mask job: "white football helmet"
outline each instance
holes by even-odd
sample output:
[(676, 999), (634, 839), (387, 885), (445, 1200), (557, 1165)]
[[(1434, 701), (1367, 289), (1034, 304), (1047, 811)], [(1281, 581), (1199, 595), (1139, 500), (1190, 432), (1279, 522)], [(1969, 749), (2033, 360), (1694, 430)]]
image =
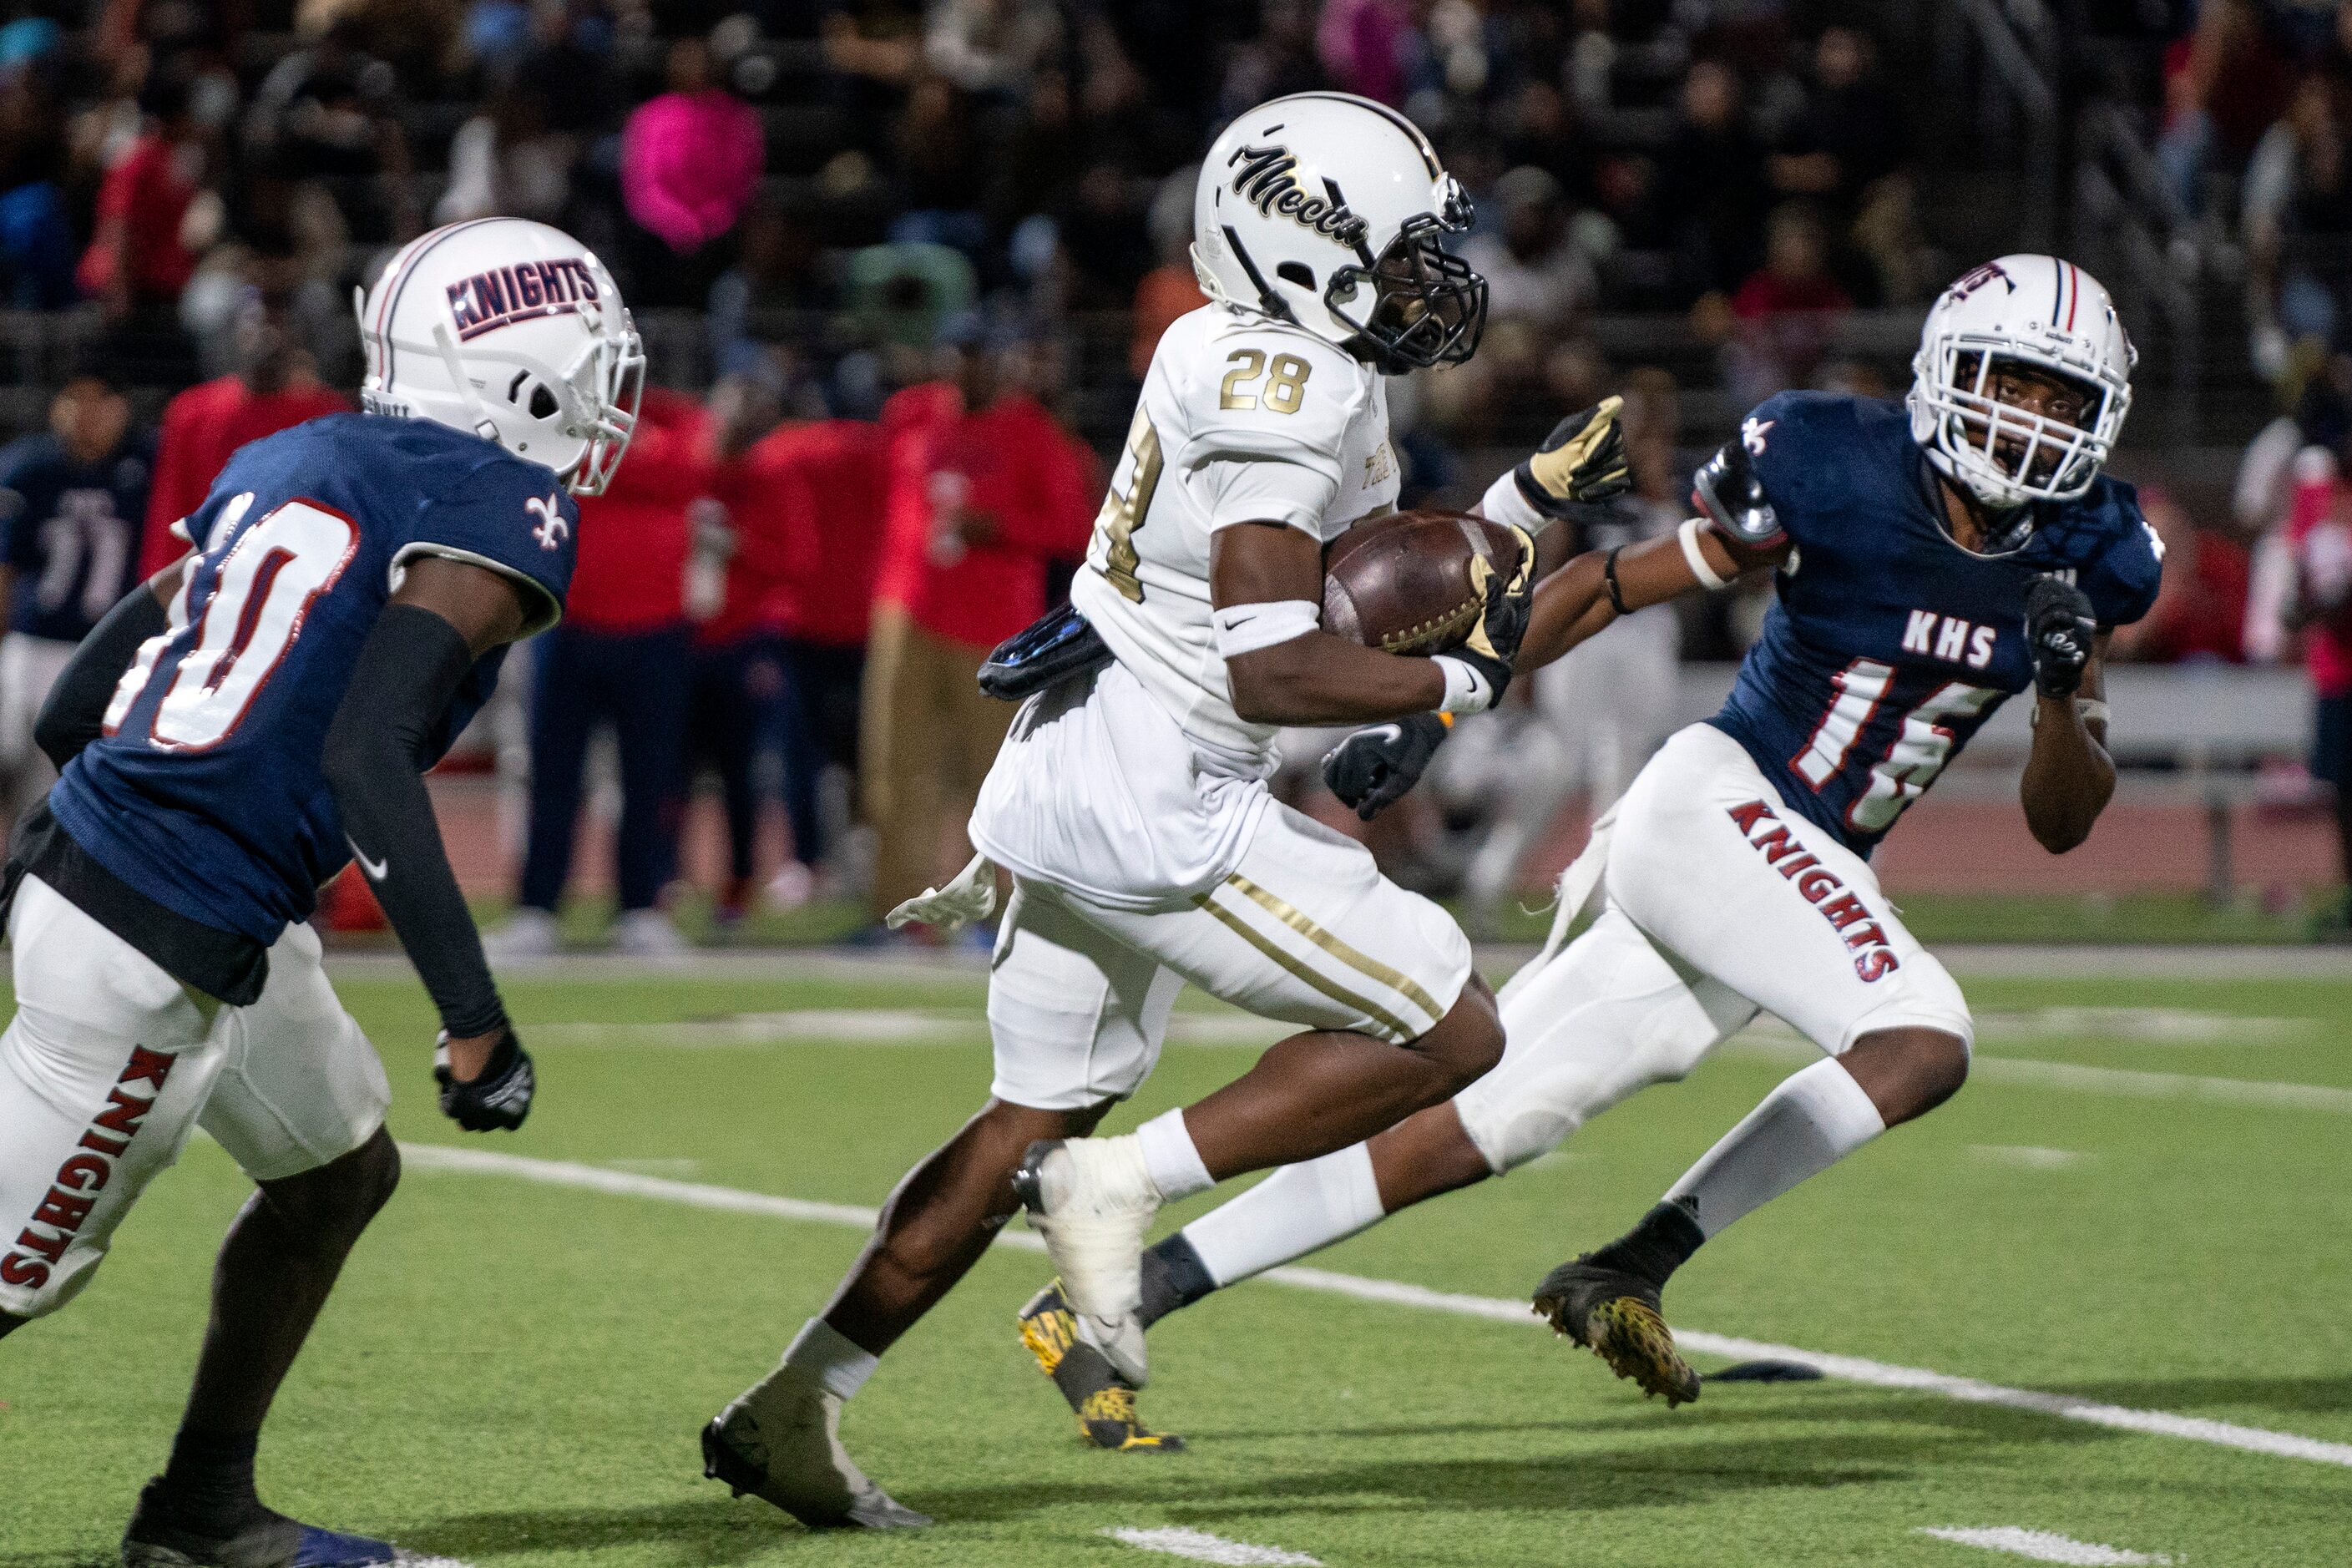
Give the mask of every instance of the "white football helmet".
[[(2011, 255), (1979, 266), (1952, 283), (1929, 311), (1913, 365), (1915, 380), (1906, 400), (1913, 435), (1937, 468), (1995, 511), (2008, 511), (2038, 500), (2074, 499), (2087, 490), (2118, 437), (2132, 397), (2129, 378), (2137, 357), (2105, 289), (2074, 264), (2048, 255)], [(2084, 395), (2084, 421), (2080, 426), (2023, 410), (1993, 396), (1992, 376), (2005, 364), (2075, 383)]]
[(471, 433), (554, 470), (573, 495), (602, 494), (625, 451), (635, 422), (645, 365), (643, 345), (607, 269), (591, 251), (555, 227), (521, 218), (490, 217), (447, 225), (410, 242), (393, 258), (371, 290), (354, 292), (367, 365), (362, 404), (369, 414), (425, 419)]
[(1372, 100), (1337, 92), (1307, 92), (1276, 99), (1241, 116), (1217, 139), (1205, 158), (1195, 191), (1193, 263), (1204, 293), (1225, 304), (1297, 324), (1389, 374), (1467, 359), (1476, 347), (1486, 317), (1486, 284), (1466, 262), (1443, 249), (1442, 238), (1470, 227), (1472, 205), (1423, 135), (1402, 114)]

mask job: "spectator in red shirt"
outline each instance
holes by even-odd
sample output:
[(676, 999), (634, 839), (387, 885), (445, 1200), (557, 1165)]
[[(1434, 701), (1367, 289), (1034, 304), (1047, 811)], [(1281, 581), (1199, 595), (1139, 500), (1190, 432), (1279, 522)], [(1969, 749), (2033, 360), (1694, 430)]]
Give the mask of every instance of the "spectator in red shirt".
[(2197, 527), (2184, 508), (2167, 489), (2151, 485), (2139, 493), (2144, 515), (2162, 544), (2162, 576), (2158, 595), (2142, 621), (2116, 629), (2111, 657), (2153, 662), (2211, 661), (2240, 662), (2243, 658), (2251, 571), (2247, 550), (2218, 531)]
[(740, 463), (739, 495), (729, 502), (740, 519), (766, 514), (747, 526), (768, 529), (793, 541), (786, 557), (795, 564), (772, 585), (767, 616), (778, 632), (785, 679), (781, 722), (785, 805), (793, 837), (792, 855), (767, 889), (770, 900), (789, 907), (804, 902), (814, 891), (833, 838), (822, 807), (824, 775), (833, 770), (850, 784), (842, 798), (855, 802), (859, 748), (860, 699), (867, 637), (883, 546), (887, 442), (881, 426), (862, 421), (826, 420), (779, 428), (751, 447)]
[(141, 576), (152, 576), (187, 551), (187, 541), (171, 532), (172, 525), (198, 508), (232, 454), (245, 444), (321, 416), (350, 411), (349, 400), (320, 382), (308, 353), (289, 343), (277, 313), (268, 310), (256, 317), (244, 335), (245, 362), (236, 373), (190, 388), (175, 395), (165, 407), (140, 553)]
[(1789, 386), (1806, 384), (1823, 356), (1835, 321), (1852, 307), (1850, 298), (1829, 273), (1827, 237), (1819, 216), (1808, 207), (1792, 202), (1775, 209), (1769, 219), (1766, 265), (1743, 282), (1729, 303), (1737, 331), (1727, 371), (1739, 403), (1748, 406)]
[(992, 647), (1038, 617), (1046, 607), (1047, 561), (1083, 551), (1091, 513), (1087, 461), (1051, 414), (1006, 374), (1010, 345), (987, 342), (978, 319), (966, 316), (942, 329), (941, 379), (899, 392), (882, 411), (890, 448), (885, 544), (864, 689), (864, 786), (878, 847), (872, 904), (877, 917), (953, 868), (941, 851), (951, 837), (955, 863), (969, 856), (961, 826), (1012, 716), (1010, 708), (980, 695), (975, 675)]
[(94, 237), (79, 268), (77, 281), (84, 292), (100, 300), (110, 317), (123, 318), (139, 307), (173, 307), (194, 272), (198, 259), (182, 240), (188, 208), (201, 186), (208, 158), (201, 130), (190, 110), (186, 79), (176, 72), (158, 71), (141, 93), (143, 129), (104, 175), (96, 200)]
[(583, 777), (589, 741), (600, 725), (612, 725), (619, 751), (622, 805), (614, 847), (620, 914), (615, 934), (622, 951), (650, 957), (675, 956), (685, 945), (656, 903), (674, 871), (693, 635), (685, 606), (689, 550), (688, 506), (709, 490), (700, 406), (684, 395), (648, 388), (626, 461), (604, 495), (582, 500), (577, 559), (563, 621), (534, 641), (529, 827), (518, 909), (491, 944), (507, 960), (546, 955), (559, 945), (555, 912), (568, 881), (583, 797)]
[(722, 927), (738, 923), (751, 904), (758, 817), (753, 766), (762, 740), (772, 733), (786, 685), (775, 602), (778, 584), (808, 570), (803, 556), (814, 543), (796, 519), (797, 506), (775, 504), (773, 480), (756, 472), (748, 460), (752, 445), (774, 425), (781, 411), (782, 383), (774, 365), (754, 351), (748, 363), (714, 385), (701, 434), (709, 490), (688, 509), (692, 538), (687, 599), (695, 624), (684, 784), (705, 762), (718, 773), (730, 846), (728, 879), (715, 901), (715, 917)]
[(2294, 584), (2286, 620), (2290, 627), (2304, 630), (2305, 658), (2316, 699), (2313, 776), (2333, 786), (2339, 837), (2340, 868), (2347, 886), (2341, 903), (2322, 915), (2318, 934), (2339, 941), (2352, 940), (2352, 489), (2337, 475), (2336, 464), (2322, 462), (2301, 468), (2284, 529), (2294, 568)]

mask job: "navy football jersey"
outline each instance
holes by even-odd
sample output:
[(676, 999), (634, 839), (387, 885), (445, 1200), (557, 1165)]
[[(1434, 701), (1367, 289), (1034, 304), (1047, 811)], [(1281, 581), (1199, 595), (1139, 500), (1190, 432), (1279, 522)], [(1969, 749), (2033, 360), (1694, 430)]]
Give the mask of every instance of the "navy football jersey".
[(7, 612), (7, 630), (52, 640), (78, 643), (133, 584), (152, 468), (152, 447), (136, 437), (95, 464), (79, 461), (68, 453), (53, 435), (26, 438), (0, 451), (0, 529), (5, 531), (0, 557), (15, 569), (15, 585)]
[(2102, 628), (2131, 623), (2147, 613), (2159, 584), (2161, 549), (2129, 485), (2102, 475), (2078, 500), (2037, 503), (2029, 542), (2011, 554), (1983, 557), (1958, 547), (1942, 526), (1937, 480), (1897, 403), (1816, 393), (1789, 393), (1766, 401), (1743, 423), (1741, 438), (1794, 549), (1777, 578), (1778, 599), (1715, 724), (1741, 743), (1789, 805), (1865, 856), (2007, 698), (2032, 684), (2022, 616), (2029, 585), (2038, 575), (2063, 575), (2087, 594)]
[[(424, 421), (334, 414), (240, 447), (184, 529), (199, 544), (163, 635), (146, 643), (115, 690), (102, 735), (69, 764), (49, 797), (58, 826), (94, 859), (140, 893), (191, 920), (271, 944), (288, 923), (311, 913), (317, 888), (347, 862), (351, 852), (320, 766), (322, 743), (363, 645), (409, 560), (435, 554), (487, 565), (528, 586), (537, 630), (559, 617), (572, 571), (578, 512), (552, 472), (469, 434)], [(453, 701), (434, 745), (436, 757), (489, 695), (504, 649), (479, 659)]]

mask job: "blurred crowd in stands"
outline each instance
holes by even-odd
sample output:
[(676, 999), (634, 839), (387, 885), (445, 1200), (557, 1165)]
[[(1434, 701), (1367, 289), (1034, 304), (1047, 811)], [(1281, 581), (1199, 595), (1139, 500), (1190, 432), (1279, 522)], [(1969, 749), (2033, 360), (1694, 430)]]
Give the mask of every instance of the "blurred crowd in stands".
[[(1885, 69), (1878, 6), (1742, 0), (0, 0), (0, 352), (23, 372), (0, 395), (6, 534), (10, 634), (0, 650), (0, 757), (22, 792), (41, 783), (23, 737), (47, 671), (122, 587), (180, 549), (168, 533), (237, 444), (348, 403), (360, 370), (349, 300), (399, 242), (432, 225), (500, 212), (561, 224), (608, 259), (646, 332), (656, 391), (614, 492), (586, 505), (571, 614), (509, 681), (506, 761), (530, 780), (509, 952), (553, 946), (596, 732), (617, 741), (619, 941), (657, 953), (678, 942), (662, 912), (692, 781), (715, 774), (732, 848), (713, 903), (722, 920), (853, 884), (877, 913), (955, 865), (964, 809), (1008, 717), (972, 689), (981, 655), (1045, 606), (1082, 549), (1111, 446), (1161, 330), (1202, 301), (1186, 255), (1198, 150), (1231, 114), (1276, 93), (1329, 86), (1398, 104), (1427, 130), (1477, 203), (1466, 251), (1491, 283), (1492, 323), (1475, 362), (1391, 387), (1408, 499), (1468, 500), (1508, 451), (1608, 390), (1630, 391), (1642, 497), (1612, 528), (1672, 526), (1689, 468), (1748, 405), (1792, 384), (1899, 395), (1916, 313), (1963, 261), (1930, 242), (1917, 95)], [(2352, 8), (2209, 0), (2170, 14), (2161, 151), (2184, 203), (2237, 210), (2276, 327), (2270, 371), (2296, 416), (2266, 436), (2233, 517), (2200, 516), (2153, 485), (2148, 513), (2172, 550), (2158, 612), (2117, 644), (2125, 658), (2293, 658), (2315, 604), (2294, 552), (2347, 516), (2316, 458), (2351, 426), (2336, 237), (2352, 237), (2342, 132), (2352, 89)], [(1643, 616), (1531, 689), (1580, 789), (1612, 795), (1654, 743), (1654, 694), (1681, 657), (1736, 657), (1761, 617), (1759, 597)], [(1523, 840), (1558, 804), (1521, 768), (1496, 784)], [(780, 870), (754, 858), (761, 804), (780, 796), (791, 830)], [(1507, 881), (1512, 856), (1495, 848), (1472, 880)], [(1894, 322), (1862, 352), (1853, 327), (1868, 317)]]

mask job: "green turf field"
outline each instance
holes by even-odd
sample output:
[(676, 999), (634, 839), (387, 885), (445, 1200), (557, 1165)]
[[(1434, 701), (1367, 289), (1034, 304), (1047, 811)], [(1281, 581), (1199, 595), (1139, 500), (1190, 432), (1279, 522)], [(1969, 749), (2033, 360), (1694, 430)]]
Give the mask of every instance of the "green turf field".
[[(265, 1496), (308, 1517), (475, 1564), (1103, 1564), (1169, 1563), (1105, 1533), (1180, 1527), (1330, 1564), (1967, 1564), (2025, 1561), (1917, 1533), (1929, 1527), (2032, 1529), (2179, 1563), (2281, 1565), (2352, 1562), (2352, 1468), (1852, 1382), (1717, 1386), (1671, 1415), (1538, 1329), (1258, 1282), (1202, 1304), (1157, 1330), (1147, 1415), (1194, 1442), (1182, 1457), (1094, 1454), (1011, 1334), (1013, 1310), (1045, 1277), (1041, 1257), (1001, 1247), (894, 1353), (848, 1413), (846, 1439), (871, 1473), (940, 1524), (918, 1535), (817, 1537), (698, 1477), (697, 1426), (772, 1360), (860, 1245), (855, 1229), (431, 1167), (422, 1157), (355, 1259), (283, 1398), (261, 1457)], [(1958, 1100), (1727, 1233), (1682, 1273), (1667, 1298), (1676, 1325), (2352, 1446), (2352, 982), (1970, 981), (1986, 1068)], [(866, 1205), (980, 1100), (988, 1077), (974, 976), (899, 973), (866, 981), (549, 979), (509, 988), (541, 1068), (541, 1100), (527, 1131), (468, 1145), (661, 1179)], [(123, 1227), (113, 1258), (75, 1306), (0, 1344), (0, 1568), (58, 1568), (106, 1560), (136, 1487), (163, 1456), (201, 1324), (209, 1252), (243, 1194), (234, 1167), (200, 1141)], [(1772, 1037), (1732, 1045), (1689, 1082), (1643, 1095), (1526, 1172), (1411, 1214), (1314, 1261), (1330, 1268), (1488, 1298), (1517, 1297), (1560, 1257), (1613, 1235), (1798, 1058)], [(457, 1143), (428, 1094), (429, 1007), (413, 982), (366, 979), (343, 987), (391, 1065), (404, 1140)], [(1118, 1128), (1231, 1078), (1250, 1051), (1229, 1014), (1191, 1023)], [(2214, 1090), (2211, 1079), (2340, 1091)]]

